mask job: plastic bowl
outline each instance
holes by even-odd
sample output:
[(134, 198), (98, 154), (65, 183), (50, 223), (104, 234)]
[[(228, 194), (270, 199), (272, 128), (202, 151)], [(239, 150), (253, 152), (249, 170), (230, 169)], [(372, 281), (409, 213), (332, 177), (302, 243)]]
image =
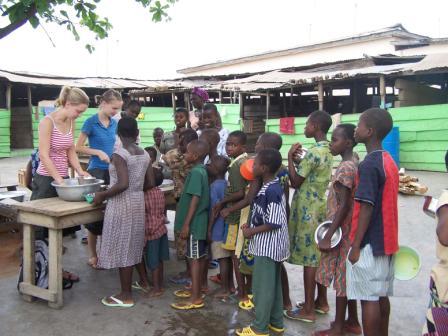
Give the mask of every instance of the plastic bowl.
[(254, 160), (255, 159), (247, 159), (240, 167), (240, 172), (242, 176), (245, 180), (251, 181), (254, 180), (253, 170)]
[[(320, 244), (319, 243), (325, 236), (332, 222), (333, 221), (325, 221), (319, 225), (315, 231), (315, 235), (314, 236), (316, 244)], [(331, 248), (333, 248), (337, 246), (340, 242), (342, 238), (342, 231), (340, 227), (335, 231), (331, 239)]]
[(400, 246), (399, 251), (395, 254), (394, 258), (395, 278), (399, 280), (411, 280), (417, 276), (421, 268), (421, 264), (420, 257), (417, 251), (407, 246)]

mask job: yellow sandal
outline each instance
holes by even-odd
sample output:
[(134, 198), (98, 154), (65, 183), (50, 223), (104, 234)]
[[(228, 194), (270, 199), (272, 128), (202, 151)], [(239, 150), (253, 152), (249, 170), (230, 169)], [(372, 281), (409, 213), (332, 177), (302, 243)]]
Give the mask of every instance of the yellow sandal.
[(250, 326), (240, 329), (237, 329), (235, 332), (236, 335), (241, 336), (269, 336), (269, 332), (268, 334), (258, 334), (253, 331)]

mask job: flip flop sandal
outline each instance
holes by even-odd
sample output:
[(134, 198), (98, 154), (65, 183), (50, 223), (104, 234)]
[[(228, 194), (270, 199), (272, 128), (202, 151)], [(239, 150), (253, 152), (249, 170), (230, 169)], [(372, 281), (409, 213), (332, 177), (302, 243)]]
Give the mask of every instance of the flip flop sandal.
[(270, 324), (269, 323), (268, 328), (272, 331), (277, 333), (281, 333), (285, 332), (286, 329), (283, 327), (284, 328), (279, 328), (274, 326)]
[[(325, 315), (329, 313), (330, 309), (329, 307), (324, 308), (320, 307), (315, 307), (315, 312), (322, 315)], [(304, 302), (297, 302), (296, 305), (297, 308), (302, 309), (304, 305)]]
[(73, 281), (69, 279), (63, 279), (63, 290), (67, 290), (72, 288), (73, 286)]
[(169, 281), (175, 284), (180, 285), (186, 285), (190, 283), (191, 281), (191, 279), (187, 278), (182, 278), (172, 277), (168, 279), (170, 280)]
[(88, 244), (87, 237), (83, 237), (81, 240), (81, 244), (86, 245)]
[(212, 275), (214, 276), (210, 276), (209, 279), (211, 281), (214, 283), (219, 284), (221, 284), (221, 279), (219, 275)]
[(190, 303), (186, 302), (180, 302), (176, 303), (172, 303), (171, 306), (171, 307), (178, 310), (186, 310), (199, 309), (204, 307), (205, 306), (204, 302), (202, 302), (199, 304)]
[[(362, 335), (362, 327), (358, 325), (359, 326), (354, 326), (350, 325), (345, 322), (344, 321), (343, 329), (344, 333), (346, 333), (356, 335)], [(334, 323), (334, 321), (330, 323), (331, 328), (332, 327)]]
[(247, 295), (250, 300), (253, 300), (253, 294), (249, 294)]
[(111, 303), (107, 301), (107, 298), (103, 298), (101, 301), (102, 304), (109, 307), (115, 307), (130, 308), (134, 306), (136, 304), (134, 303), (125, 303), (122, 301), (118, 299), (113, 296), (111, 296), (108, 298), (115, 302), (113, 303)]
[(211, 269), (215, 269), (219, 267), (219, 263), (215, 260), (211, 260), (213, 261), (209, 262), (208, 268)]
[(283, 313), (286, 318), (303, 322), (310, 323), (314, 323), (315, 321), (315, 319), (311, 319), (299, 316), (300, 309), (295, 309), (297, 310), (284, 310), (284, 312)]
[(141, 286), (138, 281), (136, 281), (132, 284), (132, 288), (134, 289), (143, 291), (144, 293), (148, 293), (148, 289)]
[(269, 336), (269, 333), (265, 334), (262, 334), (256, 333), (252, 330), (250, 326), (240, 329), (237, 329), (235, 330), (235, 334), (239, 336)]
[(190, 298), (191, 296), (191, 291), (187, 290), (177, 290), (173, 292), (174, 295), (179, 298)]
[[(184, 288), (185, 290), (189, 291), (193, 290), (192, 289), (191, 283), (187, 284)], [(207, 287), (208, 288), (203, 288), (201, 289), (201, 293), (206, 294), (210, 293), (209, 292), (209, 288)]]
[(252, 301), (250, 300), (246, 300), (244, 301), (240, 301), (238, 304), (239, 308), (243, 309), (244, 310), (251, 310), (255, 307)]

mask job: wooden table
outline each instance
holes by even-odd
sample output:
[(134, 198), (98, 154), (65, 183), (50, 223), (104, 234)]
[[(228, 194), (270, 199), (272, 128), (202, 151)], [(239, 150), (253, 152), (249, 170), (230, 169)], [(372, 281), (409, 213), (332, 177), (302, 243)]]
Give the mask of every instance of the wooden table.
[[(61, 308), (63, 304), (62, 273), (62, 229), (92, 223), (103, 219), (104, 205), (98, 206), (91, 205), (86, 202), (70, 202), (64, 201), (58, 198), (49, 198), (21, 203), (14, 206), (18, 210), (17, 221), (23, 224), (23, 281), (19, 285), (19, 290), (23, 295), (24, 300), (31, 302), (36, 297), (46, 300), (51, 308)], [(34, 226), (45, 227), (49, 229), (49, 286), (47, 290), (34, 285), (35, 281), (34, 244), (35, 239), (34, 234)]]

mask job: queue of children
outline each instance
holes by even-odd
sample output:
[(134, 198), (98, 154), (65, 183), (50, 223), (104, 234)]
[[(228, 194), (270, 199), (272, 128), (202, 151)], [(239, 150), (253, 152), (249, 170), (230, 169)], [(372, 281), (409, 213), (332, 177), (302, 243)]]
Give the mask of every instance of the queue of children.
[[(220, 288), (213, 297), (225, 301), (234, 295), (241, 309), (255, 311), (255, 318), (252, 325), (236, 330), (237, 335), (268, 335), (270, 331), (281, 332), (285, 330), (283, 318), (312, 323), (316, 321), (316, 314), (327, 314), (330, 309), (327, 299), (327, 289), (332, 283), (336, 293), (336, 313), (334, 321), (328, 329), (313, 332), (317, 336), (353, 334), (387, 335), (390, 310), (388, 296), (392, 294), (394, 273), (393, 256), (398, 249), (398, 216), (397, 212), (398, 170), (390, 155), (382, 149), (381, 143), (392, 127), (392, 118), (387, 111), (377, 108), (369, 109), (361, 115), (358, 125), (341, 124), (334, 128), (330, 142), (327, 136), (332, 124), (331, 116), (323, 111), (315, 111), (308, 117), (304, 131), (306, 138), (313, 138), (316, 143), (305, 151), (301, 144), (293, 144), (288, 153), (288, 167), (283, 166), (280, 151), (283, 139), (277, 133), (263, 133), (256, 143), (252, 178), (243, 177), (241, 168), (251, 156), (246, 151), (247, 135), (241, 131), (229, 132), (223, 128), (217, 107), (204, 102), (206, 95), (202, 89), (195, 89), (194, 101), (197, 130), (191, 128), (187, 111), (180, 107), (174, 114), (175, 130), (166, 134), (161, 128), (154, 129), (155, 146), (143, 150), (137, 145), (139, 133), (136, 117), (122, 116), (118, 123), (113, 117), (121, 110), (122, 100), (118, 92), (109, 89), (102, 97), (98, 113), (85, 121), (76, 148), (78, 152), (92, 155), (88, 171), (84, 172), (75, 159), (74, 148), (66, 144), (65, 137), (71, 134), (73, 120), (84, 111), (88, 103), (87, 96), (77, 91), (71, 94), (77, 98), (73, 102), (64, 87), (65, 105), (41, 123), (40, 163), (32, 185), (34, 196), (51, 179), (63, 184), (69, 160), (80, 175), (93, 175), (106, 180), (110, 177), (109, 189), (95, 193), (94, 204), (108, 200), (103, 222), (89, 225), (90, 266), (97, 268), (119, 269), (121, 292), (102, 299), (104, 305), (114, 307), (131, 307), (135, 304), (131, 289), (141, 290), (149, 297), (156, 297), (164, 294), (164, 262), (169, 259), (164, 197), (159, 187), (164, 181), (160, 162), (167, 167), (174, 182), (174, 197), (177, 203), (174, 230), (177, 257), (185, 262), (186, 269), (169, 280), (186, 288), (174, 291), (175, 296), (186, 300), (172, 303), (173, 309), (184, 310), (199, 309), (205, 306), (205, 296), (209, 293), (207, 275), (210, 259), (218, 260)], [(304, 301), (292, 306), (288, 283), (298, 279), (289, 279), (284, 262), (303, 266)], [(326, 220), (332, 220), (328, 231), (318, 244), (314, 239), (314, 233), (318, 225)], [(360, 164), (353, 150), (357, 143), (365, 144), (368, 155)], [(342, 233), (341, 242), (335, 247), (331, 246), (331, 237), (339, 228)], [(362, 328), (358, 320), (356, 301), (362, 302)], [(333, 175), (333, 157), (341, 156), (341, 161)], [(95, 241), (98, 234), (103, 236), (97, 257)], [(134, 266), (139, 274), (139, 281), (131, 283)], [(57, 156), (61, 146), (68, 152), (62, 157)], [(289, 187), (295, 189), (291, 204), (289, 200)], [(148, 281), (146, 269), (151, 271), (152, 289)], [(114, 150), (116, 134), (121, 142)]]

